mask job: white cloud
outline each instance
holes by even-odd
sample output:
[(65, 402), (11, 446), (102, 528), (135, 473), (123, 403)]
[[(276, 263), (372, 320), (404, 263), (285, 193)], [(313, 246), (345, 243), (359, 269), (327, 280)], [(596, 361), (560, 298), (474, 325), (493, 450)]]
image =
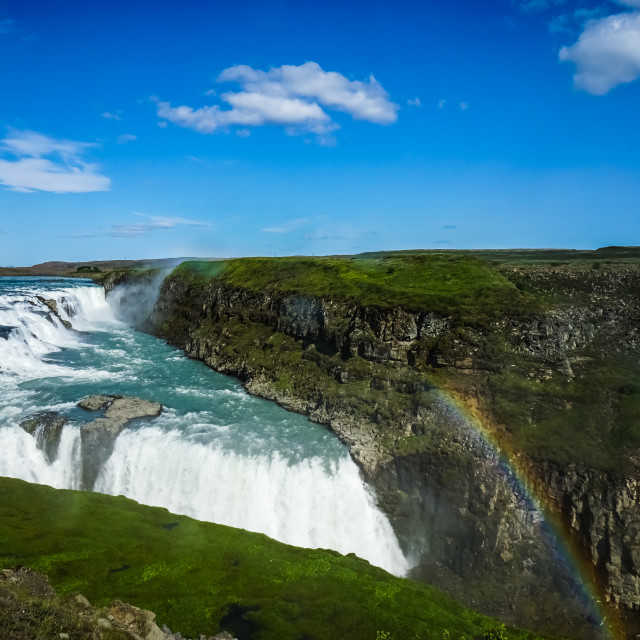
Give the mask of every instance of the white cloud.
[(414, 106), (419, 107), (421, 106), (421, 101), (419, 97), (415, 97), (417, 98), (407, 100), (407, 104), (410, 106)]
[(468, 110), (469, 107), (467, 103), (465, 102), (461, 102), (459, 106), (462, 111), (464, 111)]
[(113, 225), (106, 235), (112, 237), (136, 237), (150, 233), (157, 230), (163, 230), (172, 229), (180, 225), (199, 227), (210, 229), (210, 224), (178, 217), (153, 216), (138, 212), (132, 214), (146, 218), (150, 221), (141, 223)]
[(640, 0), (619, 0), (619, 3), (626, 6), (640, 9)]
[(442, 109), (443, 108), (446, 106), (447, 101), (444, 99), (440, 99), (438, 103), (438, 108)]
[(124, 144), (128, 142), (136, 141), (138, 137), (132, 134), (123, 134), (118, 136), (117, 141), (118, 144)]
[[(608, 16), (608, 17), (588, 22), (577, 42), (571, 46), (562, 48), (559, 53), (559, 60), (563, 62), (573, 62), (576, 66), (574, 77), (574, 84), (577, 89), (596, 95), (603, 95), (619, 84), (632, 82), (640, 76), (640, 10)], [(627, 0), (626, 5), (640, 7), (640, 0)]]
[(303, 225), (307, 223), (307, 218), (300, 218), (298, 219), (292, 220), (276, 227), (262, 228), (260, 231), (270, 233), (286, 233), (296, 229)]
[(194, 109), (188, 106), (172, 107), (170, 103), (157, 101), (158, 116), (181, 126), (193, 129), (201, 133), (213, 133), (236, 125), (244, 128), (268, 125), (283, 126), (289, 134), (309, 132), (325, 137), (339, 127), (324, 109), (341, 111), (349, 114), (355, 119), (381, 124), (391, 124), (397, 120), (398, 105), (390, 101), (387, 93), (372, 75), (365, 81), (350, 80), (340, 73), (324, 71), (316, 62), (308, 62), (298, 66), (286, 65), (263, 71), (244, 65), (234, 66), (223, 71), (217, 78), (217, 82), (231, 82), (239, 84), (241, 90), (224, 92), (219, 98), (231, 108), (212, 105)]
[(122, 119), (121, 114), (122, 112), (120, 110), (114, 113), (108, 112), (103, 112), (102, 115), (103, 118), (108, 119), (119, 121), (123, 120)]
[(97, 165), (85, 162), (81, 156), (89, 149), (97, 145), (92, 144), (51, 138), (35, 132), (10, 129), (7, 135), (0, 143), (0, 150), (11, 155), (10, 159), (0, 158), (0, 183), (13, 190), (27, 192), (36, 190), (60, 193), (78, 193), (109, 190), (111, 181), (105, 176), (100, 174)]

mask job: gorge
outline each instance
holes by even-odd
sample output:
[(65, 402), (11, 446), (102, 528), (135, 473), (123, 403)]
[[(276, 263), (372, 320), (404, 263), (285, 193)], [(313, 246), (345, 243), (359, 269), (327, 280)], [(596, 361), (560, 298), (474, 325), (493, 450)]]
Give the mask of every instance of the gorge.
[[(524, 260), (496, 253), (496, 257), (436, 254), (386, 254), (345, 258), (185, 262), (166, 277), (153, 269), (115, 270), (101, 277), (106, 296), (88, 282), (16, 280), (8, 282), (0, 318), (9, 357), (3, 358), (4, 418), (14, 427), (1, 430), (0, 473), (56, 486), (124, 495), (202, 519), (252, 529), (300, 546), (324, 546), (346, 553), (353, 551), (387, 570), (440, 586), (469, 605), (518, 624), (572, 637), (599, 637), (609, 625), (635, 633), (639, 605), (637, 455), (638, 258), (616, 255), (597, 267), (592, 256)], [(79, 426), (89, 419), (76, 404), (88, 394), (134, 395), (163, 404), (160, 417), (135, 421), (116, 438), (112, 454), (100, 465), (93, 484), (83, 473)], [(50, 461), (18, 423), (43, 408), (70, 419), (62, 428), (56, 460)], [(237, 376), (251, 394), (274, 401), (294, 414), (246, 393), (233, 381), (182, 355), (176, 347), (220, 372)], [(138, 313), (142, 291), (157, 291), (148, 300), (145, 313)], [(56, 300), (59, 317), (39, 298)], [(147, 334), (130, 329), (131, 322), (141, 324)], [(335, 436), (313, 422), (328, 425)]]

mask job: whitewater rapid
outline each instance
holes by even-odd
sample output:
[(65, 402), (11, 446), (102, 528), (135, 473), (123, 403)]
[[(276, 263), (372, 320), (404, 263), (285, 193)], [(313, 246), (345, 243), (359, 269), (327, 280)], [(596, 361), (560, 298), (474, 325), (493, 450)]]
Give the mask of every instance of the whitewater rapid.
[[(330, 548), (345, 554), (352, 552), (399, 576), (409, 569), (393, 530), (342, 444), (323, 428), (270, 403), (247, 395), (237, 381), (216, 373), (152, 336), (137, 332), (122, 321), (120, 310), (105, 297), (102, 289), (88, 282), (57, 279), (0, 278), (0, 474), (60, 488), (82, 489), (82, 451), (79, 426), (97, 417), (76, 407), (80, 398), (93, 393), (133, 395), (163, 403), (164, 413), (154, 421), (135, 420), (117, 437), (113, 452), (99, 470), (94, 490), (111, 495), (123, 494), (139, 502), (200, 519), (267, 534), (280, 541), (299, 546)], [(25, 417), (42, 410), (58, 412), (70, 419), (63, 429), (56, 459), (49, 462), (33, 438), (18, 425)], [(59, 317), (51, 312), (36, 296), (56, 301)], [(66, 329), (62, 320), (72, 322), (73, 330)]]

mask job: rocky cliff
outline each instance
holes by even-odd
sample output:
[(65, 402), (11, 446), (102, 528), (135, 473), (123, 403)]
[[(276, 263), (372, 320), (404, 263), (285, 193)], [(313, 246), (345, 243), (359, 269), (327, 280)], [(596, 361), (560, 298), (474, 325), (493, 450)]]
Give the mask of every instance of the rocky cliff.
[[(575, 583), (562, 569), (557, 547), (529, 497), (533, 489), (548, 510), (557, 513), (590, 567), (605, 600), (624, 612), (630, 629), (640, 608), (640, 508), (638, 497), (640, 435), (639, 382), (640, 271), (637, 264), (566, 264), (492, 265), (472, 304), (411, 303), (382, 303), (370, 304), (352, 295), (314, 295), (287, 282), (238, 283), (219, 265), (219, 273), (204, 279), (196, 266), (183, 265), (165, 280), (152, 316), (153, 331), (217, 370), (240, 377), (248, 390), (329, 426), (344, 441), (391, 518), (407, 554), (416, 562), (413, 576), (442, 585), (467, 602), (537, 628), (589, 636), (589, 613), (574, 604)], [(498, 305), (495, 289), (502, 286)]]

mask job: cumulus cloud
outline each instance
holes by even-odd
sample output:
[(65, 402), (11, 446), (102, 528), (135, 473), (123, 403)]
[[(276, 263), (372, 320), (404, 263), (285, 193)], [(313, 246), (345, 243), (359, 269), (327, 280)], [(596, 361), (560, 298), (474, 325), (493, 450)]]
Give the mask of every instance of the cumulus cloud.
[(415, 97), (417, 98), (407, 100), (407, 104), (410, 106), (420, 107), (421, 105), (421, 101), (419, 97)]
[(308, 62), (301, 65), (285, 65), (264, 71), (245, 65), (238, 65), (225, 70), (217, 77), (217, 82), (238, 84), (240, 89), (236, 91), (228, 91), (219, 95), (224, 107), (218, 104), (196, 108), (185, 106), (172, 107), (168, 102), (157, 101), (157, 113), (160, 118), (202, 133), (211, 133), (237, 126), (245, 128), (268, 125), (285, 127), (287, 133), (292, 134), (309, 132), (321, 136), (327, 136), (339, 127), (324, 109), (345, 112), (355, 119), (386, 125), (391, 124), (397, 120), (398, 105), (390, 101), (388, 94), (372, 75), (365, 81), (350, 80), (340, 73), (324, 71), (316, 62)]
[(86, 162), (81, 157), (96, 144), (56, 139), (34, 132), (9, 129), (7, 136), (0, 143), (0, 152), (9, 155), (9, 159), (0, 157), (0, 184), (17, 191), (27, 192), (36, 190), (60, 193), (78, 193), (109, 190), (110, 186), (110, 179), (100, 174), (97, 165)]
[(442, 109), (443, 108), (446, 106), (447, 102), (445, 99), (440, 99), (438, 102), (438, 108)]
[[(571, 62), (575, 64), (574, 85), (577, 89), (596, 95), (604, 95), (619, 84), (632, 82), (640, 76), (640, 10), (616, 14), (588, 22), (577, 42), (570, 46), (562, 47), (559, 53), (559, 60), (563, 62)], [(626, 0), (625, 4), (630, 7), (640, 8), (640, 0)]]
[(108, 119), (119, 121), (123, 120), (122, 119), (121, 114), (122, 112), (120, 110), (114, 113), (110, 112), (103, 112), (102, 115), (103, 118)]

